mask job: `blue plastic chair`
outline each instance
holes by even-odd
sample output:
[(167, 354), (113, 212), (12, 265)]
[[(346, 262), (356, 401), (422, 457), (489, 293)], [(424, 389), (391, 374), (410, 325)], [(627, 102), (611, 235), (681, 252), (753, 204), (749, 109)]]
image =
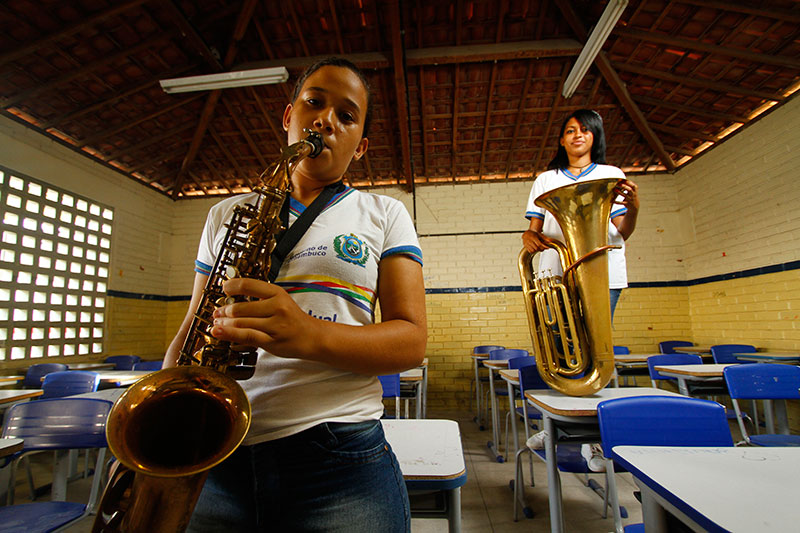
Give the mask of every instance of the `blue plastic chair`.
[(400, 399), (401, 395), (400, 382), (400, 377), (399, 372), (395, 374), (383, 375), (377, 376), (380, 382), (383, 390), (382, 397), (385, 398), (395, 398), (395, 418), (400, 420)]
[(143, 370), (161, 370), (163, 365), (163, 360), (157, 360), (155, 361), (145, 361), (139, 362), (134, 364), (132, 370), (136, 371)]
[(8, 493), (8, 503), (13, 505), (16, 466), (20, 459), (30, 453), (47, 450), (64, 455), (66, 451), (80, 449), (98, 449), (97, 458), (90, 492), (87, 503), (60, 501), (40, 502), (0, 507), (0, 528), (5, 532), (22, 533), (49, 532), (89, 516), (97, 504), (106, 452), (105, 422), (113, 402), (99, 399), (83, 398), (56, 398), (18, 404), (11, 407), (7, 413), (2, 433), (3, 437), (23, 438), (24, 442), (22, 451), (10, 456), (10, 483)]
[(42, 382), (43, 395), (39, 399), (59, 398), (84, 393), (97, 391), (100, 380), (98, 372), (84, 371), (58, 371), (46, 375)]
[(622, 533), (622, 516), (618, 512), (618, 497), (614, 473), (615, 469), (613, 448), (620, 445), (661, 446), (732, 447), (733, 443), (724, 407), (713, 401), (691, 398), (668, 396), (643, 396), (607, 400), (599, 403), (597, 409), (602, 445), (606, 461), (607, 486), (614, 514), (615, 530)]
[(105, 363), (115, 363), (115, 370), (132, 370), (134, 364), (141, 362), (141, 358), (139, 356), (131, 355), (116, 355), (112, 356), (105, 357)]
[(738, 353), (754, 353), (757, 351), (755, 347), (751, 345), (739, 344), (725, 344), (723, 345), (715, 345), (711, 347), (711, 352), (714, 362), (718, 364), (743, 363), (748, 363), (750, 362), (740, 360), (731, 354)]
[(24, 388), (31, 389), (42, 389), (42, 378), (48, 374), (53, 372), (69, 370), (67, 364), (57, 363), (42, 363), (31, 365), (27, 370), (22, 384)]
[(668, 341), (663, 341), (659, 343), (659, 350), (661, 354), (670, 354), (675, 353), (675, 347), (693, 346), (693, 343), (688, 341), (674, 340)]
[[(480, 360), (474, 360), (474, 366), (475, 375), (471, 381), (471, 395), (474, 390), (476, 401), (474, 421), (479, 425), (479, 428), (482, 432), (486, 427), (482, 424), (480, 398), (484, 397), (483, 390), (483, 384), (488, 382), (488, 375), (480, 375), (480, 369), (485, 367)], [(473, 348), (472, 355), (486, 355), (487, 359), (490, 351), (506, 348), (500, 345), (478, 345)], [(470, 401), (472, 404), (472, 395)], [(474, 389), (472, 386), (474, 383)]]
[(750, 435), (746, 431), (743, 414), (738, 403), (738, 399), (765, 400), (764, 411), (770, 427), (772, 417), (771, 406), (765, 404), (770, 400), (777, 400), (782, 404), (777, 411), (780, 417), (784, 418), (786, 413), (785, 406), (786, 400), (796, 400), (800, 398), (800, 366), (764, 363), (749, 364), (726, 367), (723, 372), (736, 415), (741, 433), (747, 444), (762, 446), (800, 446), (800, 435), (788, 435), (788, 425), (784, 419), (781, 425), (786, 426), (781, 433), (774, 433)]

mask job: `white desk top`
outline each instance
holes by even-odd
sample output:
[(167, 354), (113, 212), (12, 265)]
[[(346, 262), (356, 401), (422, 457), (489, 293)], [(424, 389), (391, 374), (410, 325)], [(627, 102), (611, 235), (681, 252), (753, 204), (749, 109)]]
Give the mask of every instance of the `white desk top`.
[(400, 420), (381, 420), (386, 437), (399, 461), (403, 475), (406, 480), (430, 480), (458, 478), (466, 472), (459, 428), (457, 422), (450, 420), (424, 419), (402, 419)]
[(766, 352), (752, 352), (750, 353), (734, 353), (732, 355), (744, 360), (755, 361), (782, 361), (793, 362), (800, 361), (800, 353), (788, 353)]
[(648, 353), (646, 354), (615, 354), (614, 357), (615, 362), (629, 363), (632, 362), (642, 362), (646, 363), (648, 358), (655, 355), (662, 355), (658, 353)]
[(613, 451), (620, 456), (622, 464), (635, 476), (706, 529), (715, 525), (728, 531), (777, 532), (798, 531), (798, 494), (797, 481), (800, 477), (800, 448), (761, 448), (741, 447), (719, 448), (685, 448), (618, 446)]
[(44, 392), (40, 389), (0, 389), (0, 404), (16, 402), (17, 401), (41, 396)]
[(117, 366), (113, 363), (95, 362), (88, 362), (86, 363), (70, 363), (67, 365), (69, 370), (112, 370)]
[(0, 457), (5, 457), (13, 454), (23, 450), (24, 440), (20, 438), (0, 438)]
[(105, 385), (122, 386), (129, 386), (143, 377), (156, 372), (152, 370), (131, 371), (133, 370), (101, 370), (97, 372), (100, 378), (101, 384)]
[(508, 360), (484, 360), (482, 364), (486, 367), (494, 369), (503, 369), (508, 367)]
[(539, 390), (530, 390), (525, 393), (525, 397), (536, 406), (550, 413), (564, 416), (585, 417), (594, 417), (597, 413), (597, 405), (602, 401), (615, 398), (638, 396), (683, 396), (677, 393), (652, 387), (624, 387), (622, 388), (606, 388), (593, 395), (580, 397), (566, 395), (551, 389)]
[(702, 354), (706, 353), (710, 353), (711, 345), (704, 345), (702, 346), (682, 346), (674, 347), (674, 351), (679, 353)]
[(705, 377), (722, 377), (724, 368), (732, 364), (690, 364), (688, 365), (658, 365), (653, 368), (660, 373), (669, 376), (673, 376), (677, 375), (682, 376)]

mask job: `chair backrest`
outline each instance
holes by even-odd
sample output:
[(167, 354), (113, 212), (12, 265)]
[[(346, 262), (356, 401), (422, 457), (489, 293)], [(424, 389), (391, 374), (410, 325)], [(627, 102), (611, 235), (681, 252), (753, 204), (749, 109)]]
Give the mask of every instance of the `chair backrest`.
[(726, 344), (722, 345), (715, 345), (711, 347), (711, 352), (714, 362), (718, 364), (737, 363), (742, 363), (739, 359), (731, 354), (738, 353), (752, 353), (756, 352), (756, 348), (752, 345), (738, 344)]
[(676, 378), (665, 376), (655, 370), (655, 366), (677, 365), (690, 364), (702, 364), (702, 359), (699, 355), (693, 354), (672, 353), (668, 354), (656, 355), (648, 357), (647, 362), (649, 374), (652, 381), (659, 380), (675, 380)]
[(520, 391), (522, 394), (524, 400), (524, 391), (535, 389), (547, 389), (551, 387), (541, 378), (537, 366), (533, 365), (528, 366), (525, 366), (518, 369), (519, 375)]
[(659, 343), (659, 350), (661, 354), (667, 354), (676, 353), (674, 349), (677, 347), (686, 346), (693, 346), (693, 343), (688, 341), (674, 340), (668, 341), (663, 341)]
[(23, 384), (23, 388), (31, 388), (40, 389), (42, 386), (42, 378), (49, 373), (68, 370), (68, 366), (66, 364), (58, 363), (42, 363), (32, 365), (27, 369)]
[(727, 367), (722, 371), (732, 399), (800, 399), (800, 366), (766, 363), (753, 363), (755, 364), (738, 365)]
[(105, 423), (113, 402), (91, 398), (54, 398), (16, 404), (11, 407), (7, 413), (2, 433), (3, 437), (24, 438), (23, 451), (87, 448), (106, 448)]
[(481, 345), (473, 347), (473, 355), (485, 355), (494, 350), (502, 349), (506, 348), (504, 346), (496, 345)]
[(155, 361), (145, 361), (139, 362), (134, 364), (132, 370), (158, 370), (162, 369), (163, 364), (163, 360), (157, 360)]
[(616, 356), (618, 354), (620, 355), (625, 354), (629, 354), (630, 352), (629, 348), (626, 346), (613, 346), (613, 352)]
[(71, 396), (77, 394), (97, 391), (100, 380), (98, 372), (84, 371), (58, 371), (46, 375), (42, 382), (43, 395), (39, 399), (57, 398)]
[(529, 353), (527, 350), (519, 349), (497, 349), (489, 352), (488, 355), (490, 360), (508, 360), (514, 358), (525, 357), (529, 355)]
[(131, 355), (115, 355), (106, 357), (105, 362), (110, 363), (115, 363), (115, 370), (132, 370), (133, 365), (141, 361), (141, 359), (139, 356)]
[(383, 375), (378, 376), (383, 389), (383, 397), (386, 398), (400, 397), (400, 379), (399, 372), (395, 374)]
[(712, 401), (686, 397), (668, 396), (641, 396), (607, 400), (599, 403), (597, 409), (603, 449), (607, 457), (611, 457), (613, 447), (620, 445), (662, 446), (734, 446), (727, 419), (725, 409), (722, 405)]
[(528, 366), (536, 366), (536, 358), (528, 355), (524, 356), (516, 357), (508, 359), (508, 368), (513, 370)]

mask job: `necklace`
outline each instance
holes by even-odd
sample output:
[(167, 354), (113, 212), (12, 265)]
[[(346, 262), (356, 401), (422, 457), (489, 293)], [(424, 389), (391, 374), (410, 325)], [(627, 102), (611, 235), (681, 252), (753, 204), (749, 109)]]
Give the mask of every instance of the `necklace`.
[(576, 169), (579, 171), (575, 174), (578, 175), (582, 173), (584, 169), (588, 168), (592, 163), (590, 161), (590, 163), (581, 167), (570, 165), (569, 164), (568, 169)]

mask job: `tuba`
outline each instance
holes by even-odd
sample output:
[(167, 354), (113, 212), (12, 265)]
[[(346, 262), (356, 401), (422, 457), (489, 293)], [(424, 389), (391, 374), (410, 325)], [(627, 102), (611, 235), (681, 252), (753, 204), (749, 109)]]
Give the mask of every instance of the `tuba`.
[(185, 530), (210, 469), (228, 457), (242, 442), (250, 425), (250, 404), (242, 388), (234, 379), (247, 379), (254, 374), (257, 352), (254, 348), (217, 340), (209, 334), (214, 308), (237, 301), (222, 291), (223, 281), (235, 277), (266, 279), (271, 263), (270, 256), (276, 245), (276, 236), (281, 229), (280, 211), (291, 189), (290, 174), (304, 157), (316, 157), (323, 149), (322, 136), (306, 129), (306, 138), (283, 149), (280, 157), (261, 174), (255, 203), (237, 206), (227, 226), (227, 231), (175, 367), (163, 369), (136, 382), (121, 395), (110, 412), (106, 425), (108, 447), (121, 464), (111, 475), (103, 494), (92, 532), (180, 532)]
[(548, 210), (555, 218), (562, 230), (564, 242), (544, 237), (548, 245), (557, 251), (563, 271), (563, 275), (543, 278), (534, 275), (532, 265), (533, 254), (524, 249), (519, 254), (518, 263), (529, 327), (540, 376), (552, 388), (570, 396), (584, 396), (593, 394), (604, 388), (612, 378), (615, 366), (612, 343), (607, 251), (618, 246), (607, 245), (608, 225), (618, 179), (603, 179), (576, 183), (554, 189), (538, 197), (535, 204)]

